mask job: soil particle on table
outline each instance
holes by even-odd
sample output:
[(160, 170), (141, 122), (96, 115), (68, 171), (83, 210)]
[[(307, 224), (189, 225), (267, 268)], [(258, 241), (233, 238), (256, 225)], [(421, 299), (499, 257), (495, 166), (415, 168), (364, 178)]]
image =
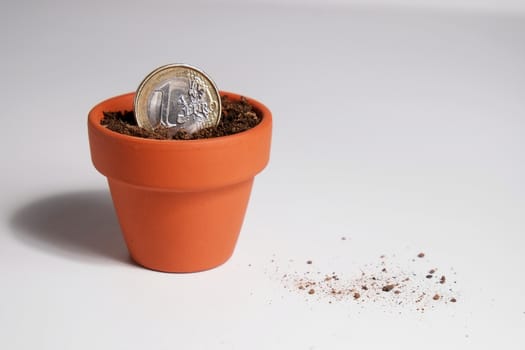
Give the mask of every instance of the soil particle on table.
[(216, 127), (209, 127), (190, 134), (184, 130), (180, 130), (172, 134), (169, 129), (161, 127), (151, 131), (142, 128), (137, 125), (133, 111), (105, 111), (101, 124), (113, 131), (126, 135), (150, 139), (167, 140), (188, 140), (218, 137), (230, 135), (245, 131), (259, 124), (262, 119), (262, 117), (244, 97), (241, 97), (240, 101), (235, 101), (225, 96), (221, 96), (222, 110), (220, 122)]
[(387, 284), (382, 287), (382, 291), (384, 292), (388, 292), (392, 290), (393, 288), (394, 290), (395, 285), (393, 284)]

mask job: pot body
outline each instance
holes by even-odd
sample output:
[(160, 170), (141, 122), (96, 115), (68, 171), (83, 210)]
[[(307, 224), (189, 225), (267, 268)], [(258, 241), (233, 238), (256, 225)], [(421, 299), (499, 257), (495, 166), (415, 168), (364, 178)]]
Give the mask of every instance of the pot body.
[[(152, 140), (129, 136), (110, 131), (99, 124), (104, 112), (132, 110), (134, 93), (113, 97), (97, 105), (89, 113), (88, 128), (92, 161), (95, 167), (107, 177), (113, 201), (124, 237), (131, 256), (139, 264), (151, 269), (168, 272), (193, 272), (213, 268), (227, 261), (233, 253), (243, 221), (255, 175), (265, 167), (269, 159), (272, 120), (270, 111), (258, 101), (247, 99), (262, 116), (262, 122), (250, 130), (230, 136), (198, 140)], [(232, 99), (240, 99), (239, 95), (221, 91)]]

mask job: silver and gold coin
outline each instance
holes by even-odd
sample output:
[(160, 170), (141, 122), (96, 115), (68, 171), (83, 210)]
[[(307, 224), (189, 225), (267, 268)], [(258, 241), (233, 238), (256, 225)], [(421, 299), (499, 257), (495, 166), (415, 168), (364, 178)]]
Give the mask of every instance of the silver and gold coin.
[(139, 126), (149, 130), (153, 130), (159, 127), (169, 128), (171, 132), (183, 129), (189, 133), (193, 133), (204, 128), (215, 126), (219, 123), (221, 114), (221, 101), (218, 89), (210, 77), (197, 68), (186, 64), (170, 64), (158, 68), (149, 74), (138, 87), (135, 97), (134, 104), (135, 116)]

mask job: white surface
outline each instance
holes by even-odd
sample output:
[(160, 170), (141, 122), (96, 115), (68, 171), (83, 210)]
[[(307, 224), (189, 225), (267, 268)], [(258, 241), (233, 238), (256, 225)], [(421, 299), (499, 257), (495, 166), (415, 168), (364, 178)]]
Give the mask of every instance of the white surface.
[[(516, 13), (521, 13), (525, 12), (525, 2), (521, 0), (244, 0), (243, 3), (250, 3), (280, 5), (305, 6), (324, 7), (328, 5), (330, 7), (335, 6), (339, 7), (372, 6), (382, 7), (405, 8), (407, 9), (412, 8), (440, 10), (467, 11), (483, 12)], [(239, 3), (239, 0), (218, 0), (222, 2)]]
[[(9, 349), (348, 349), (352, 347), (422, 349), (525, 349), (524, 249), (525, 214), (525, 18), (520, 16), (364, 8), (304, 8), (278, 5), (242, 6), (187, 5), (171, 1), (147, 3), (86, 2), (0, 4), (2, 143), (0, 254), (0, 348)], [(111, 206), (104, 179), (90, 164), (86, 127), (87, 112), (97, 101), (135, 89), (142, 78), (158, 65), (179, 61), (197, 65), (213, 76), (220, 88), (252, 96), (267, 104), (274, 112), (274, 141), (270, 166), (258, 176), (236, 252), (228, 264), (204, 273), (180, 275), (148, 271), (130, 263)], [(332, 304), (285, 290), (279, 274), (305, 269), (304, 260), (313, 259), (320, 271), (348, 274), (385, 253), (403, 262), (421, 250), (427, 253), (428, 263), (456, 272), (458, 304), (439, 306), (424, 313), (378, 305), (346, 302)]]

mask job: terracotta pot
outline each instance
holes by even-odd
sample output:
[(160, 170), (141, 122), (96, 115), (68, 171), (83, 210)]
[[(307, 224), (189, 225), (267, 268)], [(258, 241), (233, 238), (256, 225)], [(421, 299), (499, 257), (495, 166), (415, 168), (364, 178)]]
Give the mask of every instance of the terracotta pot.
[[(89, 112), (88, 123), (89, 138), (92, 161), (97, 170), (107, 177), (112, 198), (123, 234), (130, 254), (137, 263), (151, 269), (168, 272), (193, 272), (213, 268), (227, 261), (232, 254), (242, 225), (254, 178), (268, 164), (271, 140), (272, 116), (267, 107), (254, 99), (247, 99), (263, 117), (261, 123), (252, 129), (230, 136), (190, 141), (153, 140), (123, 135), (109, 130), (99, 124), (104, 111), (116, 111), (133, 110), (134, 92), (106, 100), (97, 105)], [(220, 92), (238, 101), (240, 96), (232, 93)]]

